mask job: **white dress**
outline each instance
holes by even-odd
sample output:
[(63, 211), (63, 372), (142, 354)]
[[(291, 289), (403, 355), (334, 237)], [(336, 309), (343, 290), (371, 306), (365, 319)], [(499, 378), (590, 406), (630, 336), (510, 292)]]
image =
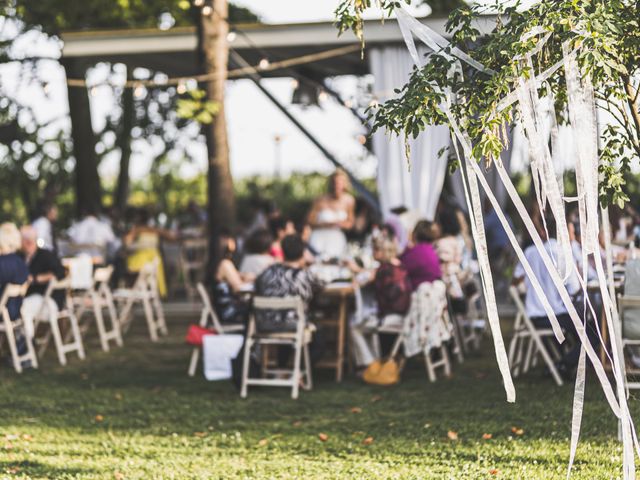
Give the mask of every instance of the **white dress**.
[[(345, 254), (347, 246), (347, 241), (344, 233), (339, 227), (333, 227), (329, 228), (318, 228), (313, 230), (309, 242), (312, 248), (319, 252), (321, 256), (330, 258), (341, 257)], [(348, 216), (347, 211), (328, 208), (323, 208), (317, 215), (317, 223), (323, 224), (338, 223), (347, 220)]]

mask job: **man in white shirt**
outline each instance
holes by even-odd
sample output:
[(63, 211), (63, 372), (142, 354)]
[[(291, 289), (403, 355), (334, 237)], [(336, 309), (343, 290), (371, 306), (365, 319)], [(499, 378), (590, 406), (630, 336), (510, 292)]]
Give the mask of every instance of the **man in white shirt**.
[(72, 243), (80, 245), (86, 245), (89, 251), (85, 252), (91, 254), (97, 254), (98, 252), (91, 251), (93, 246), (97, 250), (101, 250), (109, 256), (119, 247), (120, 243), (109, 224), (99, 220), (94, 214), (88, 213), (81, 221), (74, 223), (67, 232)]
[[(568, 311), (543, 261), (540, 253), (534, 244), (525, 250), (524, 254), (548, 301), (556, 317), (568, 340), (573, 341), (573, 345), (570, 350), (563, 354), (562, 360), (558, 366), (561, 374), (570, 377), (578, 364), (581, 343)], [(530, 279), (526, 274), (522, 264), (518, 264), (514, 272), (513, 284), (518, 284), (524, 280), (526, 289), (525, 312), (537, 329), (547, 329), (551, 327), (549, 319), (538, 296), (532, 286)], [(537, 225), (537, 230), (544, 242), (544, 248), (551, 258), (555, 265), (557, 265), (560, 248), (555, 238), (556, 234), (555, 218), (548, 218), (546, 224), (549, 236), (541, 225)], [(581, 288), (576, 274), (573, 272), (565, 282), (565, 286), (570, 295), (575, 295)], [(592, 326), (587, 323), (587, 335), (593, 345), (596, 339)]]
[(58, 217), (58, 211), (56, 206), (52, 204), (45, 204), (41, 211), (41, 215), (33, 221), (32, 226), (35, 230), (37, 237), (37, 243), (38, 247), (47, 250), (52, 251), (56, 249), (54, 237), (53, 225), (56, 221)]

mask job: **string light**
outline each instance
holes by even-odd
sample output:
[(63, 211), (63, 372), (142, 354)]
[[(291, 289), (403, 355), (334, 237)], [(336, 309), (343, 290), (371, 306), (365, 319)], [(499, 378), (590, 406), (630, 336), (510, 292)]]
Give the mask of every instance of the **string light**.
[(139, 85), (135, 87), (134, 92), (135, 97), (141, 97), (144, 93), (144, 87), (140, 85)]
[(347, 100), (345, 101), (344, 102), (344, 106), (348, 108), (352, 108), (353, 104), (351, 100)]
[(177, 87), (177, 92), (178, 94), (182, 94), (186, 93), (187, 89), (186, 85), (184, 82), (180, 82)]
[(328, 95), (326, 91), (325, 92), (324, 90), (319, 93), (318, 98), (319, 101), (322, 102), (326, 101), (328, 99)]
[(233, 43), (237, 37), (237, 33), (234, 31), (230, 31), (227, 35), (227, 40), (229, 43)]
[(202, 7), (204, 4), (204, 0), (194, 0), (194, 6), (197, 7)]
[(262, 58), (259, 63), (259, 68), (262, 69), (267, 69), (270, 65), (270, 63), (268, 59), (266, 58)]
[(367, 140), (365, 136), (361, 134), (357, 136), (357, 140), (361, 145), (365, 145)]
[(374, 99), (369, 102), (369, 106), (374, 108), (378, 107), (379, 103), (377, 99)]
[(299, 84), (299, 81), (296, 79), (292, 79), (291, 81), (291, 85), (293, 89), (294, 89), (298, 88)]
[(213, 12), (213, 10), (211, 6), (207, 5), (202, 8), (202, 14), (205, 16), (210, 16)]

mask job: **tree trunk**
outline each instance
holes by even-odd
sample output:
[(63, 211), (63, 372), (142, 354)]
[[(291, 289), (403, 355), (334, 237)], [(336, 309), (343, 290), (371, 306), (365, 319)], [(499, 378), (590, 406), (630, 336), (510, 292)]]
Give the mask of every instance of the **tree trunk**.
[[(204, 127), (208, 153), (208, 221), (210, 245), (210, 267), (217, 265), (217, 253), (220, 234), (225, 230), (233, 230), (235, 223), (235, 199), (229, 161), (229, 151), (224, 104), (225, 83), (227, 78), (228, 56), (227, 35), (230, 29), (227, 22), (228, 14), (228, 0), (213, 0), (213, 14), (201, 16), (201, 43), (205, 72), (214, 76), (207, 84), (207, 96), (209, 101), (217, 103), (220, 108), (212, 123)], [(215, 276), (215, 271), (209, 273)]]
[[(68, 86), (68, 93), (69, 109), (72, 129), (73, 151), (76, 162), (75, 171), (76, 193), (76, 211), (78, 216), (89, 211), (97, 212), (101, 207), (101, 197), (102, 193), (98, 171), (98, 162), (95, 149), (96, 139), (92, 126), (90, 106), (88, 91), (85, 87), (74, 87)], [(72, 59), (63, 59), (62, 63), (68, 78), (84, 78), (86, 71), (82, 68)]]
[[(128, 201), (129, 194), (130, 176), (129, 169), (131, 153), (131, 131), (133, 127), (134, 119), (134, 99), (133, 88), (125, 88), (122, 95), (122, 112), (121, 127), (118, 139), (118, 147), (121, 153), (120, 164), (117, 186), (113, 203), (117, 211), (121, 213), (125, 211)], [(129, 80), (130, 75), (126, 76)]]

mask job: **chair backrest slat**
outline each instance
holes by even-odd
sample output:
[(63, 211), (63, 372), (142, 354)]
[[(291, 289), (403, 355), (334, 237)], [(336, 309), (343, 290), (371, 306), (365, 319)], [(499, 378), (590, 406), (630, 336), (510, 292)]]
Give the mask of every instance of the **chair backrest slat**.
[(297, 296), (291, 297), (254, 297), (253, 302), (254, 308), (257, 310), (296, 310), (304, 306), (301, 298)]
[(19, 297), (24, 297), (28, 288), (28, 283), (23, 284), (7, 284), (4, 289), (2, 296), (0, 299), (0, 308), (4, 308), (6, 305), (9, 299)]

